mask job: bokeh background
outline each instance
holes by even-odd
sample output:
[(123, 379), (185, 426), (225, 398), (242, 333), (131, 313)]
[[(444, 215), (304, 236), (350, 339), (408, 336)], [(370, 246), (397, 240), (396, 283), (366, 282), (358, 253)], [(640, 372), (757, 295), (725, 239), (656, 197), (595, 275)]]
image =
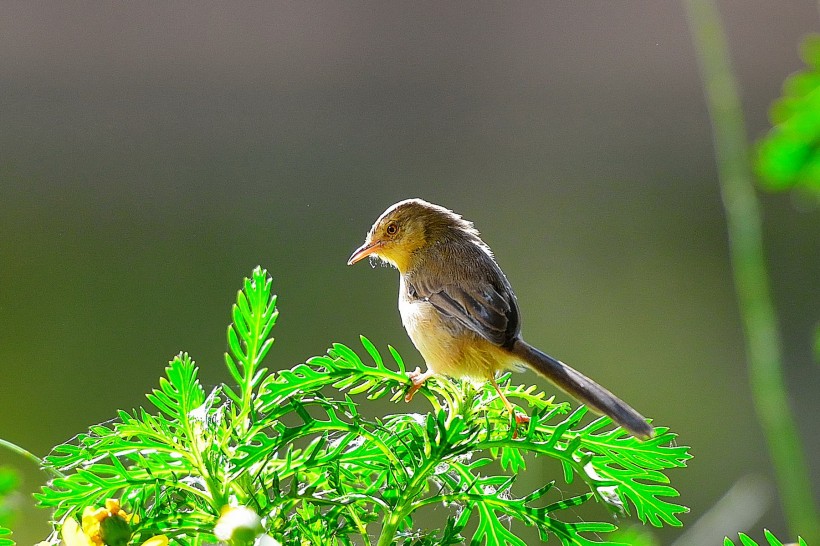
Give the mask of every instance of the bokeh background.
[[(750, 400), (709, 123), (684, 8), (679, 2), (631, 1), (620, 2), (462, 3), (283, 2), (239, 4), (16, 2), (0, 6), (0, 436), (43, 456), (53, 446), (124, 409), (142, 405), (170, 357), (184, 349), (197, 358), (206, 385), (228, 380), (222, 361), (230, 306), (243, 278), (259, 263), (271, 271), (282, 310), (269, 365), (278, 369), (303, 361), (336, 341), (356, 345), (359, 333), (399, 349), (409, 364), (420, 364), (395, 311), (397, 276), (393, 270), (344, 265), (379, 212), (398, 199), (417, 196), (451, 207), (476, 223), (512, 282), (521, 303), (527, 339), (599, 380), (659, 423), (673, 428), (695, 456), (687, 469), (669, 473), (691, 513), (684, 517), (688, 527), (746, 475), (773, 484), (769, 460)], [(765, 243), (785, 345), (788, 387), (806, 447), (815, 492), (820, 491), (820, 371), (812, 358), (810, 340), (819, 315), (820, 211), (788, 195), (763, 195)], [(739, 82), (750, 139), (768, 129), (767, 110), (786, 76), (802, 67), (796, 48), (803, 34), (818, 30), (818, 4), (809, 1), (751, 2), (719, 1)], [(788, 537), (773, 489), (763, 486), (756, 494), (768, 507), (757, 522), (729, 522), (729, 528), (759, 537), (763, 526)], [(13, 527), (20, 545), (44, 538), (46, 514), (26, 508)], [(23, 471), (22, 507), (44, 477), (19, 457), (0, 450), (0, 461)], [(667, 545), (682, 532), (665, 528), (656, 534)], [(531, 480), (558, 477), (534, 467)], [(545, 383), (528, 373), (520, 381)]]

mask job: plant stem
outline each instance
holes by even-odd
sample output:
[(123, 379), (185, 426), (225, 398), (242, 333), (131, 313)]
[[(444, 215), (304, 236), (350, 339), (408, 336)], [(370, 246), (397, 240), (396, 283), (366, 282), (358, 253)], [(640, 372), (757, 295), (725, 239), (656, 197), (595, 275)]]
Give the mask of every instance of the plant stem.
[(394, 543), (397, 531), (402, 521), (413, 509), (413, 501), (418, 497), (419, 493), (425, 486), (430, 473), (441, 460), (437, 457), (432, 457), (430, 460), (426, 461), (424, 465), (416, 469), (412, 478), (402, 494), (402, 499), (391, 513), (386, 514), (386, 518), (380, 534), (377, 546), (389, 546)]
[(811, 492), (810, 481), (798, 431), (789, 406), (782, 366), (782, 350), (766, 267), (762, 239), (761, 216), (750, 167), (749, 151), (737, 85), (731, 69), (728, 50), (718, 11), (710, 0), (686, 0), (685, 4), (698, 57), (706, 100), (711, 118), (721, 194), (726, 216), (733, 275), (745, 337), (751, 387), (757, 414), (768, 444), (783, 507), (791, 532), (796, 535), (799, 531), (808, 542), (820, 541), (820, 517)]
[[(9, 441), (0, 438), (0, 446), (5, 448), (23, 457), (42, 469), (47, 469), (42, 459), (25, 449)], [(58, 471), (57, 476), (63, 476)], [(54, 468), (49, 470), (54, 471)]]

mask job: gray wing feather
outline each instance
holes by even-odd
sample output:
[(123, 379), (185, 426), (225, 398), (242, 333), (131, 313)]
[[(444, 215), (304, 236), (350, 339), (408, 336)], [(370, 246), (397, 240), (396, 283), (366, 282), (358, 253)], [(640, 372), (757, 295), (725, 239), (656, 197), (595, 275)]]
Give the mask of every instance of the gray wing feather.
[(501, 345), (506, 341), (507, 315), (510, 309), (509, 305), (491, 286), (479, 293), (468, 291), (456, 286), (443, 286), (439, 291), (431, 293), (426, 299), (443, 314), (457, 320), (483, 337), (496, 344)]
[(498, 287), (488, 281), (479, 283), (443, 284), (433, 278), (419, 279), (408, 279), (408, 287), (411, 297), (422, 299), (430, 303), (444, 316), (457, 321), (465, 327), (497, 345), (505, 346), (511, 343), (519, 335), (519, 319), (517, 303), (515, 297), (506, 280), (496, 266), (498, 273), (497, 280)]

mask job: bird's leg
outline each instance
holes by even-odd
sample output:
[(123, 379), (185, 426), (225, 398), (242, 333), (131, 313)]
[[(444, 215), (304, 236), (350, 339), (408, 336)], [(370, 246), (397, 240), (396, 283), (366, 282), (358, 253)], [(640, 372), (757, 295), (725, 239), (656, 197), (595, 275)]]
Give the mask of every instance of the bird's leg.
[(490, 378), (491, 383), (497, 392), (507, 409), (511, 417), (515, 419), (516, 426), (529, 423), (530, 419), (526, 414), (520, 414), (516, 413), (512, 405), (503, 393), (500, 388), (494, 376)]
[(435, 374), (429, 370), (423, 373), (418, 366), (414, 371), (407, 372), (408, 378), (412, 381), (412, 385), (405, 396), (405, 401), (410, 402), (416, 393), (426, 380), (433, 376)]

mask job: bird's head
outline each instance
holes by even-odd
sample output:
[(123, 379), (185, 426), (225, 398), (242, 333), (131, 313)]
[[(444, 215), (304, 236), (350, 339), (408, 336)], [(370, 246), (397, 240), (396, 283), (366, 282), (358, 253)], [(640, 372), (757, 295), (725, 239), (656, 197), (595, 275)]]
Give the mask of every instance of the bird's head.
[(409, 199), (394, 204), (382, 213), (372, 226), (366, 237), (364, 244), (354, 251), (348, 261), (349, 266), (368, 256), (375, 256), (394, 266), (403, 273), (410, 269), (418, 255), (442, 241), (458, 239), (465, 239), (484, 246), (472, 224), (446, 208), (418, 199)]

